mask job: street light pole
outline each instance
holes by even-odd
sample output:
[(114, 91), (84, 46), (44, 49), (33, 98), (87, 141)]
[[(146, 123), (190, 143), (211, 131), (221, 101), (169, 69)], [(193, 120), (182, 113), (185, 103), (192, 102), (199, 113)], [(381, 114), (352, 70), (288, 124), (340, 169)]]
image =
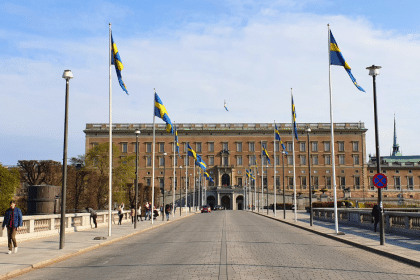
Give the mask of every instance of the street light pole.
[(181, 203), (182, 191), (182, 166), (180, 166), (180, 173), (179, 178), (180, 178), (179, 182), (180, 181), (178, 185), (179, 185), (179, 203), (180, 213), (180, 217), (182, 214), (182, 201)]
[(139, 151), (138, 139), (140, 132), (141, 131), (137, 129), (135, 132), (136, 136), (136, 162), (135, 160), (136, 167), (135, 176), (136, 174), (135, 185), (135, 214), (134, 225), (134, 229), (138, 228), (137, 227), (137, 223), (138, 207), (138, 159)]
[[(369, 75), (373, 77), (373, 88), (374, 110), (375, 132), (376, 155), (377, 170), (377, 174), (381, 173), (380, 164), (380, 152), (379, 139), (378, 124), (377, 109), (376, 86), (376, 76), (380, 74), (378, 70), (382, 67), (373, 65), (365, 68), (369, 70)], [(378, 204), (380, 208), (380, 218), (379, 222), (380, 226), (380, 245), (384, 245), (385, 243), (384, 220), (382, 200), (382, 189), (378, 187)]]
[(60, 240), (59, 249), (63, 249), (65, 244), (65, 236), (66, 220), (65, 216), (66, 210), (66, 195), (67, 173), (67, 155), (68, 133), (68, 112), (69, 90), (69, 82), (73, 77), (71, 70), (65, 70), (62, 76), (62, 78), (66, 79), (66, 86), (65, 109), (64, 133), (63, 163), (63, 174), (62, 181), (61, 208), (60, 231)]
[(162, 191), (163, 195), (162, 210), (162, 221), (164, 221), (165, 207), (165, 184), (166, 168), (166, 157), (167, 153), (165, 151), (163, 154), (163, 155), (164, 174), (163, 175), (163, 187)]
[(282, 177), (283, 191), (283, 205), (284, 219), (286, 219), (286, 211), (285, 194), (285, 184), (284, 180), (285, 176), (284, 171), (284, 157), (285, 151), (282, 151), (282, 170), (283, 176), (282, 174), (283, 179)]
[(312, 203), (312, 197), (311, 178), (311, 167), (310, 148), (310, 138), (309, 133), (311, 132), (311, 128), (308, 126), (306, 129), (307, 134), (308, 148), (308, 177), (309, 183), (308, 181), (309, 189), (309, 200), (310, 218), (310, 226), (313, 226), (313, 222)]

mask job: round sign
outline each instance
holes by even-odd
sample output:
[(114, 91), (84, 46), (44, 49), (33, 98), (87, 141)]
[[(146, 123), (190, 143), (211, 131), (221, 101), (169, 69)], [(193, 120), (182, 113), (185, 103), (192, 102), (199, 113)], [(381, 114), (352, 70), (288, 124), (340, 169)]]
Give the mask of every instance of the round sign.
[(373, 181), (373, 185), (378, 188), (383, 188), (387, 186), (387, 179), (386, 175), (385, 175), (381, 173), (377, 173), (379, 174), (375, 174), (372, 180)]

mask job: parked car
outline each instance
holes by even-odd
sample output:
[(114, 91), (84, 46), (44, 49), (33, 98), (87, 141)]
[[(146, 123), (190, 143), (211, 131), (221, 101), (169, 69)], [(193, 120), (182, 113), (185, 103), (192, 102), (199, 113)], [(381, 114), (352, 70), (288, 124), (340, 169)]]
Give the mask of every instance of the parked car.
[(214, 210), (224, 210), (224, 208), (220, 205), (216, 205), (215, 207), (214, 205)]
[(204, 205), (201, 210), (201, 213), (205, 213), (203, 212), (210, 213), (211, 211), (211, 207), (208, 205)]

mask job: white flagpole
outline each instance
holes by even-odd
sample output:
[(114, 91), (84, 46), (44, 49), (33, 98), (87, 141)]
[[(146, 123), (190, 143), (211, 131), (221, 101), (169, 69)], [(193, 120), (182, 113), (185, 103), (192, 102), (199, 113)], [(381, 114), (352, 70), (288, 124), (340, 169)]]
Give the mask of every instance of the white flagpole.
[(335, 152), (334, 145), (335, 147), (334, 136), (333, 111), (332, 87), (331, 80), (331, 61), (330, 50), (331, 46), (330, 39), (330, 28), (328, 23), (328, 43), (329, 65), (329, 82), (330, 104), (330, 111), (331, 133), (331, 141), (330, 148), (331, 146), (332, 166), (332, 176), (334, 199), (334, 209), (335, 231), (337, 235), (338, 233), (338, 219), (337, 200), (336, 183), (335, 162)]
[[(174, 143), (173, 148), (174, 152), (173, 167), (173, 196), (172, 213), (174, 218), (175, 216), (175, 189), (176, 173), (176, 169), (175, 171), (176, 165), (176, 143), (175, 138), (176, 136), (174, 132)], [(174, 124), (175, 126), (175, 121)]]
[(109, 23), (109, 196), (108, 209), (109, 207), (108, 214), (108, 236), (111, 236), (111, 225), (112, 225), (111, 221), (113, 217), (112, 216), (112, 83), (111, 66), (112, 68), (111, 61), (111, 52), (112, 48), (111, 43), (111, 23)]
[[(185, 198), (185, 206), (186, 214), (188, 213), (187, 209), (188, 193), (188, 180), (189, 182), (188, 172), (189, 158), (188, 153), (188, 149), (187, 147), (186, 157), (187, 161), (186, 166), (186, 176), (185, 174), (186, 178), (185, 183), (186, 183)], [(188, 143), (187, 141), (186, 146)]]
[[(295, 150), (294, 145), (295, 129), (293, 115), (293, 101), (292, 103), (292, 124), (293, 128), (292, 137), (292, 142), (293, 160), (293, 179), (294, 203), (294, 214), (295, 222), (297, 222), (297, 210), (296, 191), (296, 185), (295, 166)], [(291, 101), (293, 100), (292, 87), (291, 89)], [(296, 128), (297, 130), (297, 127)]]
[[(252, 203), (251, 194), (251, 188), (250, 183), (252, 179), (251, 177), (248, 177), (248, 210), (251, 210), (252, 208), (250, 204)], [(251, 174), (251, 167), (250, 169), (250, 176)]]
[(274, 162), (274, 188), (273, 192), (274, 196), (274, 202), (273, 209), (275, 218), (276, 216), (276, 182), (276, 146), (275, 123), (275, 119), (274, 122), (274, 150), (273, 154)]
[(262, 207), (261, 211), (263, 212), (264, 202), (264, 191), (263, 193), (264, 185), (264, 178), (263, 161), (263, 154), (262, 141), (260, 141), (261, 147), (261, 165), (262, 169), (261, 180), (261, 203)]
[(153, 134), (152, 153), (152, 195), (151, 214), (151, 222), (153, 225), (154, 221), (154, 216), (153, 218), (154, 212), (154, 195), (155, 175), (155, 97), (156, 91), (154, 88), (153, 105)]
[(257, 172), (255, 166), (254, 169), (255, 178), (257, 178), (254, 181), (254, 207), (256, 211), (257, 201), (256, 203), (257, 192), (256, 194), (257, 189), (258, 177)]
[(195, 163), (197, 162), (194, 162), (194, 169), (192, 170), (194, 170), (193, 174), (194, 172), (193, 179), (193, 203), (192, 207), (193, 206), (192, 208), (194, 212), (195, 210), (195, 196), (196, 192), (195, 194), (196, 177), (195, 168), (196, 164)]

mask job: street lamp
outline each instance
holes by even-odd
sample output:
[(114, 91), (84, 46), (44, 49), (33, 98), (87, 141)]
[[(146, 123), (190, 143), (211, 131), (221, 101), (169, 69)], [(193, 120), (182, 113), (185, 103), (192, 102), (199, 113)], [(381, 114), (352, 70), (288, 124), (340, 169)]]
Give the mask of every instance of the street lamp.
[[(376, 76), (380, 74), (378, 70), (382, 67), (373, 65), (365, 68), (369, 70), (369, 75), (373, 77), (373, 88), (374, 110), (375, 132), (376, 155), (377, 170), (377, 174), (381, 173), (380, 164), (380, 152), (379, 139), (378, 124), (377, 109), (376, 86)], [(385, 245), (384, 223), (384, 219), (382, 203), (382, 189), (378, 187), (378, 204), (380, 208), (380, 218), (379, 222), (380, 226), (380, 245)]]
[(163, 175), (163, 187), (162, 191), (163, 195), (162, 214), (162, 221), (164, 221), (165, 205), (165, 183), (166, 167), (166, 157), (167, 153), (165, 151), (163, 154), (163, 155), (164, 174)]
[(313, 222), (312, 205), (312, 197), (311, 178), (311, 172), (310, 148), (310, 138), (309, 133), (311, 132), (311, 128), (309, 126), (304, 130), (307, 132), (308, 150), (308, 173), (309, 181), (308, 186), (309, 184), (309, 196), (310, 220), (310, 226), (313, 226)]
[(181, 202), (182, 192), (182, 166), (180, 166), (179, 182), (178, 187), (179, 185), (179, 203), (180, 213), (180, 217), (182, 214), (182, 200)]
[(136, 166), (136, 170), (135, 172), (136, 176), (135, 183), (135, 213), (134, 226), (135, 230), (137, 228), (138, 202), (138, 159), (139, 151), (138, 138), (141, 132), (137, 129), (136, 131), (135, 129), (136, 139), (136, 162), (135, 160)]
[(64, 130), (64, 137), (63, 160), (63, 173), (62, 182), (61, 209), (60, 232), (60, 240), (59, 249), (63, 249), (65, 241), (65, 231), (66, 223), (65, 219), (66, 207), (66, 194), (67, 172), (67, 155), (68, 133), (68, 112), (69, 90), (69, 82), (73, 77), (71, 70), (65, 70), (62, 76), (66, 81), (65, 113)]

